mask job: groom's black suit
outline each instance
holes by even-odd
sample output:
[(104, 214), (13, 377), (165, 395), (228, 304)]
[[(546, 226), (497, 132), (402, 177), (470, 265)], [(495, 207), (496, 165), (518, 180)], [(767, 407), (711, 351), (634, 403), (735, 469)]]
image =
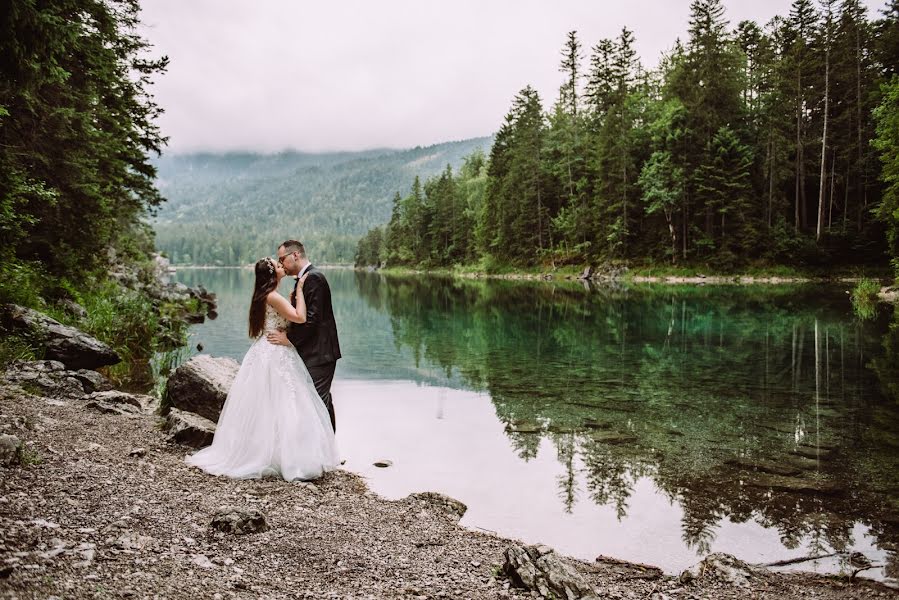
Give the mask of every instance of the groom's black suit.
[[(337, 431), (332, 397), (330, 391), (336, 366), (336, 361), (341, 357), (336, 325), (333, 312), (330, 287), (324, 275), (311, 264), (305, 272), (306, 276), (302, 290), (306, 305), (307, 318), (305, 323), (290, 323), (287, 330), (287, 337), (294, 346), (306, 365), (317, 391), (328, 410), (333, 428)], [(294, 306), (297, 289), (295, 285), (294, 292)]]

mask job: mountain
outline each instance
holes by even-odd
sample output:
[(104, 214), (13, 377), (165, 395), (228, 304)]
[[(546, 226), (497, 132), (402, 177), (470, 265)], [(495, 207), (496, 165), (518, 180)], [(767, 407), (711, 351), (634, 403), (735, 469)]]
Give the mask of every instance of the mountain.
[(441, 172), (449, 163), (455, 171), (461, 166), (463, 158), (478, 150), (489, 153), (492, 136), (402, 150), (379, 149), (356, 152), (320, 153), (285, 152), (277, 154), (236, 153), (219, 154), (205, 153), (164, 155), (156, 161), (158, 189), (167, 200), (158, 212), (152, 224), (156, 232), (157, 247), (168, 255), (174, 264), (219, 265), (247, 264), (275, 252), (278, 242), (291, 238), (303, 241), (312, 260), (319, 263), (352, 263), (358, 239), (370, 229), (389, 221), (394, 193), (406, 195), (416, 175), (423, 179)]

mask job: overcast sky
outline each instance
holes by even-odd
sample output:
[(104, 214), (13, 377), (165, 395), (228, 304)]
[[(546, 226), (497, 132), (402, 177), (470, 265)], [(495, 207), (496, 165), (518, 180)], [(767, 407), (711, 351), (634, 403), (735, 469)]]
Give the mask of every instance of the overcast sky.
[[(291, 149), (310, 151), (413, 147), (492, 134), (499, 127), (514, 95), (528, 83), (538, 90), (547, 109), (555, 101), (561, 80), (558, 66), (567, 31), (576, 30), (587, 54), (599, 39), (616, 37), (624, 25), (636, 33), (636, 48), (645, 66), (655, 66), (661, 53), (670, 49), (676, 38), (686, 39), (690, 0), (357, 0), (242, 0), (141, 0), (144, 37), (171, 60), (168, 72), (157, 79), (152, 92), (166, 112), (159, 121), (165, 135), (170, 136), (168, 152), (247, 150), (270, 152)], [(724, 0), (731, 27), (749, 18), (763, 24), (776, 15), (787, 15), (791, 0)], [(878, 15), (885, 1), (865, 0), (870, 15)]]

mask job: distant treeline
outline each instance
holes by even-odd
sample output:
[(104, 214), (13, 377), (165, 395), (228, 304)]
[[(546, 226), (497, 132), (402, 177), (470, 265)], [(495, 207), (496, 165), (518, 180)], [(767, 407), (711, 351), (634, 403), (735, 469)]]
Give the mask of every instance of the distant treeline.
[(686, 46), (679, 39), (655, 70), (645, 70), (636, 57), (633, 34), (625, 27), (617, 38), (600, 40), (592, 49), (585, 69), (581, 40), (571, 31), (562, 50), (562, 83), (555, 104), (547, 111), (531, 86), (516, 95), (488, 157), (474, 152), (456, 174), (450, 169), (415, 184), (407, 196), (396, 195), (389, 224), (369, 231), (358, 243), (355, 263), (436, 267), (479, 262), (485, 266), (618, 261), (709, 264), (722, 270), (752, 263), (810, 265), (877, 263), (898, 255), (899, 176), (899, 0), (891, 0), (879, 18), (871, 20), (858, 0), (794, 1), (787, 17), (776, 17), (763, 27), (747, 20), (730, 29), (720, 0), (693, 0)]
[(167, 200), (154, 223), (158, 247), (170, 257), (174, 264), (225, 265), (248, 264), (273, 253), (277, 244), (286, 239), (301, 239), (316, 263), (352, 263), (359, 236), (386, 219), (390, 212), (390, 201), (395, 190), (408, 188), (417, 173), (425, 176), (440, 173), (447, 163), (457, 167), (462, 164), (462, 158), (478, 148), (490, 148), (490, 138), (480, 138), (405, 150), (377, 150), (337, 153), (313, 153), (287, 152), (266, 155), (251, 153), (168, 155), (157, 160), (160, 190)]

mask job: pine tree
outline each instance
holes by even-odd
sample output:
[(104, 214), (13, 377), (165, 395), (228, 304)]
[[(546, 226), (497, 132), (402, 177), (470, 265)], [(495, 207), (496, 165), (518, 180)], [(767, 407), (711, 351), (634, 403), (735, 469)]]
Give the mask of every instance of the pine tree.
[(149, 251), (149, 247), (137, 245), (138, 240), (147, 239), (141, 219), (163, 201), (155, 187), (155, 170), (148, 155), (159, 152), (166, 141), (153, 120), (162, 112), (149, 93), (150, 77), (165, 70), (168, 59), (149, 60), (142, 57), (149, 45), (137, 33), (139, 6), (137, 0), (122, 0), (114, 4), (93, 0), (62, 0), (49, 3), (19, 2), (4, 3), (0, 11), (0, 205), (0, 255), (4, 258), (38, 259), (51, 255), (65, 255), (66, 261), (48, 261), (45, 267), (73, 278), (85, 276), (107, 256), (106, 247), (132, 248), (133, 252)]
[(795, 145), (794, 230), (798, 233), (805, 225), (806, 218), (805, 169), (805, 154), (807, 122), (806, 113), (808, 109), (810, 57), (807, 49), (811, 44), (813, 33), (817, 26), (819, 16), (810, 0), (794, 0), (786, 24), (785, 40), (787, 44), (786, 53), (793, 76), (794, 85)]
[(482, 230), (487, 234), (487, 253), (499, 259), (519, 263), (529, 263), (544, 247), (542, 215), (542, 187), (543, 181), (541, 151), (546, 126), (538, 93), (528, 85), (516, 96), (503, 128), (499, 131), (491, 156), (489, 175), (491, 180), (487, 188), (485, 222)]
[(882, 101), (873, 112), (876, 123), (876, 137), (872, 143), (879, 153), (883, 169), (881, 177), (885, 187), (882, 199), (876, 210), (877, 217), (887, 225), (888, 237), (893, 268), (899, 279), (899, 74), (893, 74), (891, 80), (881, 86)]
[(824, 10), (824, 18), (821, 33), (825, 55), (824, 64), (824, 70), (825, 76), (823, 105), (823, 127), (821, 141), (821, 153), (816, 235), (816, 240), (820, 240), (823, 230), (825, 214), (826, 167), (828, 136), (828, 122), (830, 103), (830, 53), (834, 31), (834, 20), (833, 7), (836, 0), (823, 0)]

